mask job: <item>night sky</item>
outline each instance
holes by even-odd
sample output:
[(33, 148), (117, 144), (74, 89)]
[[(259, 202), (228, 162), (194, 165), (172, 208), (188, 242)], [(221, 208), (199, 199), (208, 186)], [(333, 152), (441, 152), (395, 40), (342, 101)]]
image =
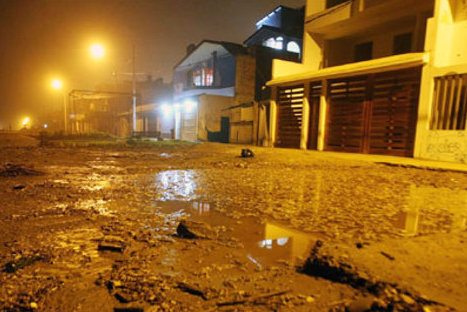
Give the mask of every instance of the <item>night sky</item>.
[[(59, 94), (50, 87), (50, 80), (54, 77), (60, 77), (65, 82), (64, 91), (68, 92), (72, 89), (93, 89), (97, 83), (110, 80), (113, 72), (130, 72), (132, 47), (134, 42), (136, 49), (136, 71), (151, 74), (154, 78), (163, 77), (165, 81), (172, 81), (172, 67), (185, 55), (186, 46), (191, 43), (197, 43), (203, 39), (221, 40), (242, 43), (255, 29), (255, 22), (280, 4), (292, 7), (298, 7), (304, 4), (305, 0), (0, 0), (0, 128), (6, 128), (10, 123), (14, 129), (19, 126), (19, 119), (27, 115), (34, 119), (46, 107), (60, 105)], [(107, 54), (103, 60), (95, 60), (90, 57), (88, 49), (92, 42), (99, 42), (105, 45)]]

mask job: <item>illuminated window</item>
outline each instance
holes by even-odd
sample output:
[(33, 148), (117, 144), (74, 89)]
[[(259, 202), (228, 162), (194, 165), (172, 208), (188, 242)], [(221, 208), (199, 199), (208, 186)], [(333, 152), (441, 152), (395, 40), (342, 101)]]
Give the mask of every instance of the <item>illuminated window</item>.
[(431, 121), (430, 128), (433, 130), (466, 130), (467, 108), (467, 74), (462, 75), (451, 75), (435, 78), (435, 85)]
[(284, 41), (283, 37), (277, 37), (276, 40), (275, 48), (279, 50), (282, 50), (283, 48), (283, 41)]
[(290, 41), (287, 45), (287, 51), (296, 53), (300, 53), (300, 49), (299, 45), (295, 42), (294, 41)]
[(264, 41), (263, 45), (267, 47), (274, 48), (275, 48), (276, 44), (276, 42), (274, 38), (270, 38), (268, 39), (265, 41)]
[(194, 71), (193, 72), (193, 84), (196, 86), (212, 86), (214, 81), (213, 80), (213, 69), (209, 68), (201, 68), (201, 69)]

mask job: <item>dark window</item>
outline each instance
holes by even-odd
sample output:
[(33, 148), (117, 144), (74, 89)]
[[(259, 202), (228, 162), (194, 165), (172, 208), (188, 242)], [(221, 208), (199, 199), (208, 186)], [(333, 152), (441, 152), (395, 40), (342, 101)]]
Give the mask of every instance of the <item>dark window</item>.
[(338, 5), (345, 2), (347, 2), (350, 0), (327, 0), (326, 3), (326, 8), (330, 8), (334, 6)]
[(187, 72), (186, 83), (187, 87), (192, 87), (193, 85), (193, 72), (194, 71), (190, 70)]
[(370, 60), (372, 59), (373, 42), (366, 42), (364, 43), (358, 44), (355, 46), (354, 55), (354, 59), (356, 62)]
[(393, 55), (408, 53), (411, 52), (412, 42), (412, 33), (407, 33), (403, 34), (397, 35), (394, 38)]

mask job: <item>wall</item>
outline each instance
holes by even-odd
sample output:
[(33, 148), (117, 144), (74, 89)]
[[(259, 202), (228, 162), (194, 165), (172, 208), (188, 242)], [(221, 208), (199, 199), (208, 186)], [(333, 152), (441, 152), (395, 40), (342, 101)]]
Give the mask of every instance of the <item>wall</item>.
[(425, 50), (431, 52), (430, 64), (424, 68), (422, 79), (422, 89), (420, 94), (419, 117), (415, 149), (415, 157), (434, 160), (467, 163), (467, 130), (429, 130), (433, 101), (434, 85), (433, 81), (435, 77), (456, 73), (460, 74), (467, 73), (467, 47), (464, 42), (467, 35), (467, 22), (459, 17), (464, 15), (464, 6), (461, 0), (436, 0), (435, 16), (429, 22), (426, 37), (426, 43)]
[(255, 87), (256, 61), (253, 55), (238, 55), (236, 58), (236, 71), (235, 94), (235, 103), (239, 104), (251, 102), (254, 100), (255, 94)]
[(421, 158), (444, 161), (467, 163), (467, 131), (429, 131), (429, 132), (426, 138), (425, 147), (421, 156)]
[(213, 132), (217, 132), (221, 130), (221, 116), (228, 116), (227, 108), (233, 105), (233, 98), (214, 95), (202, 95), (199, 97), (198, 108), (198, 140), (207, 141), (208, 137), (208, 131)]
[[(383, 29), (373, 29), (371, 34), (367, 33), (352, 37), (343, 38), (327, 41), (327, 53), (325, 62), (327, 67), (335, 66), (350, 63), (354, 61), (354, 49), (357, 44), (368, 42), (373, 42), (373, 59), (380, 58), (393, 55), (394, 43), (394, 36), (407, 33), (412, 33), (412, 42), (416, 39), (417, 35), (415, 33), (415, 21), (407, 21), (403, 22), (398, 22), (390, 27)], [(418, 52), (423, 51), (423, 47), (421, 45), (415, 49), (413, 47), (412, 52)], [(424, 36), (425, 32), (425, 27), (421, 27), (418, 35)]]

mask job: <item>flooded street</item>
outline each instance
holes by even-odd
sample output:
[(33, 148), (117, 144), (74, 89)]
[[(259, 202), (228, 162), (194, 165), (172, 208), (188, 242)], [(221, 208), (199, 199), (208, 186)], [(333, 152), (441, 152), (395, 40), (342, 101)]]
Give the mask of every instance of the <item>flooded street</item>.
[[(180, 145), (175, 144), (149, 148), (105, 148), (5, 147), (0, 150), (0, 177), (2, 206), (0, 213), (0, 311), (356, 311), (467, 311), (467, 251), (467, 177), (466, 173), (390, 166), (353, 159), (342, 159), (322, 153), (279, 149), (254, 148), (255, 158), (240, 158), (241, 146), (216, 144)], [(341, 268), (332, 274), (315, 273), (318, 262), (325, 259), (327, 270), (335, 263)], [(7, 173), (7, 164), (14, 164), (41, 173), (32, 175), (22, 171), (15, 175)], [(203, 233), (190, 240), (180, 233)], [(357, 285), (351, 281), (356, 277), (366, 283)], [(348, 268), (352, 269), (353, 278), (340, 278), (348, 275)], [(318, 250), (325, 250), (327, 257), (318, 256)]]

